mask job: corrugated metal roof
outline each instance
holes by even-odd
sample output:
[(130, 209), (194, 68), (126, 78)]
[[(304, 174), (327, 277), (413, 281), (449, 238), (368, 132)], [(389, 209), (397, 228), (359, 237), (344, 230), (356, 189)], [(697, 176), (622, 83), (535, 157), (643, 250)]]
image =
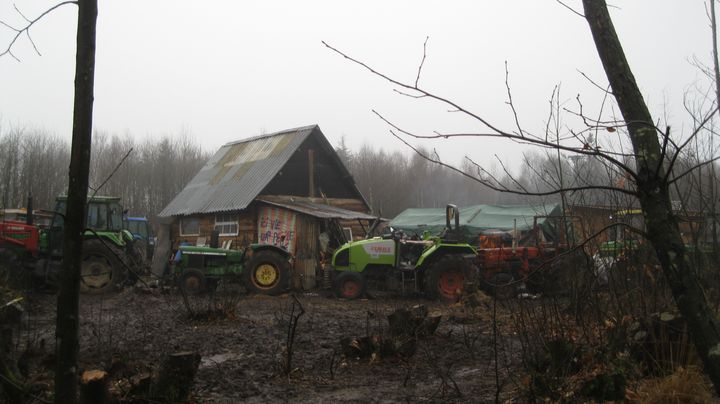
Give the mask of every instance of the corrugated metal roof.
[(260, 198), (258, 201), (268, 204), (280, 207), (319, 218), (349, 220), (354, 220), (358, 219), (363, 220), (373, 220), (377, 217), (367, 214), (344, 209), (328, 205), (314, 203), (303, 200), (299, 200), (283, 202), (268, 201)]
[[(304, 141), (315, 132), (332, 152), (332, 147), (322, 133), (317, 125), (310, 125), (228, 143), (221, 147), (182, 191), (160, 212), (159, 216), (164, 217), (238, 210), (245, 209), (278, 173)], [(364, 198), (355, 185), (359, 198)], [(337, 158), (338, 164), (343, 164)]]

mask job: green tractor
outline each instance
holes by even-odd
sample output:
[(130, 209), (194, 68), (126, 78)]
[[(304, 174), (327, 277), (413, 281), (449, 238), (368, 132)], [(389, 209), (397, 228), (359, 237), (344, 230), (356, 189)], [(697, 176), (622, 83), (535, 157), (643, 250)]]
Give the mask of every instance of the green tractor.
[(291, 254), (284, 249), (272, 245), (260, 244), (252, 244), (240, 251), (223, 248), (188, 246), (180, 246), (173, 260), (173, 274), (182, 292), (191, 295), (213, 290), (221, 280), (241, 282), (251, 292), (270, 295), (277, 295), (284, 292), (288, 288), (291, 269)]
[[(446, 208), (446, 228), (439, 236), (424, 235), (421, 239), (408, 239), (402, 232), (392, 231), (389, 235), (353, 242), (346, 243), (335, 251), (332, 260), (334, 271), (333, 287), (337, 296), (342, 298), (353, 299), (363, 296), (369, 284), (378, 285), (380, 289), (418, 292), (422, 292), (429, 297), (447, 300), (457, 300), (462, 292), (478, 281), (478, 270), (476, 265), (477, 251), (467, 243), (459, 227), (459, 212), (457, 206), (449, 204)], [(450, 224), (454, 218), (454, 227)]]
[[(94, 196), (87, 201), (87, 213), (82, 251), (80, 292), (90, 294), (100, 294), (114, 290), (129, 279), (134, 280), (144, 270), (141, 257), (135, 246), (132, 234), (123, 228), (123, 210), (118, 197)], [(66, 196), (59, 196), (56, 200), (55, 213), (50, 227), (39, 231), (39, 245), (34, 275), (43, 278), (46, 283), (55, 283), (59, 266), (63, 256), (64, 216), (68, 208)]]

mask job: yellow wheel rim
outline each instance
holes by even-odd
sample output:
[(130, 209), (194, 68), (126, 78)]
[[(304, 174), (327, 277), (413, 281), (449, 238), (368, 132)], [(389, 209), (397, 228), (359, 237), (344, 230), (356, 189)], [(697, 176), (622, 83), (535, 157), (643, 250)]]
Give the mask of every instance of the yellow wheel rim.
[(268, 264), (260, 264), (255, 271), (255, 279), (258, 286), (264, 287), (268, 287), (273, 285), (277, 281), (278, 277), (278, 272), (276, 268), (272, 265)]

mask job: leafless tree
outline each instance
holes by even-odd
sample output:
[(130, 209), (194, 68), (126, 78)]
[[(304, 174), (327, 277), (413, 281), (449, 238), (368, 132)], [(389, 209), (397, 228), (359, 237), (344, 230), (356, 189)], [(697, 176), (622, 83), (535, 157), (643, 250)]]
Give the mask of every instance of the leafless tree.
[(70, 161), (68, 191), (68, 205), (75, 207), (68, 210), (65, 220), (64, 241), (63, 248), (65, 255), (62, 266), (58, 298), (56, 334), (57, 342), (57, 364), (55, 382), (55, 400), (59, 403), (77, 402), (77, 370), (79, 318), (78, 314), (80, 270), (86, 199), (87, 195), (92, 131), (92, 118), (94, 95), (94, 82), (97, 6), (97, 0), (62, 1), (50, 8), (34, 19), (23, 17), (27, 22), (22, 28), (15, 28), (3, 22), (4, 26), (14, 30), (16, 34), (7, 47), (0, 55), (8, 55), (16, 59), (11, 48), (24, 33), (37, 51), (30, 35), (30, 28), (44, 16), (63, 5), (74, 4), (78, 6), (78, 17), (73, 128), (73, 136)]
[[(514, 106), (508, 84), (508, 103), (515, 118), (515, 127), (509, 130), (503, 129), (481, 114), (472, 111), (447, 98), (427, 90), (419, 85), (422, 61), (418, 70), (418, 78), (412, 83), (403, 82), (390, 77), (326, 44), (327, 47), (395, 86), (398, 93), (415, 98), (424, 98), (440, 102), (455, 112), (475, 119), (485, 130), (471, 133), (442, 133), (418, 134), (404, 129), (377, 111), (372, 111), (390, 126), (390, 133), (427, 160), (447, 168), (497, 191), (528, 196), (543, 196), (597, 190), (634, 199), (644, 211), (645, 236), (654, 249), (677, 306), (687, 321), (693, 341), (716, 390), (720, 393), (720, 329), (705, 297), (704, 291), (696, 277), (679, 229), (677, 216), (671, 205), (671, 188), (678, 181), (699, 168), (713, 163), (718, 158), (714, 156), (681, 172), (676, 162), (680, 156), (700, 133), (698, 129), (682, 139), (670, 137), (670, 127), (660, 128), (655, 124), (639, 90), (615, 30), (605, 0), (583, 0), (584, 13), (575, 12), (587, 20), (610, 87), (598, 86), (606, 96), (614, 99), (622, 119), (606, 119), (603, 114), (593, 119), (584, 110), (579, 98), (577, 109), (569, 111), (582, 120), (582, 129), (568, 129), (566, 133), (553, 133), (547, 128), (543, 134), (532, 133), (523, 127)], [(545, 190), (530, 190), (516, 179), (508, 184), (479, 164), (475, 164), (476, 172), (469, 173), (453, 166), (411, 144), (409, 140), (469, 137), (501, 138), (521, 144), (599, 161), (613, 178), (623, 179), (622, 183), (567, 184), (563, 181)], [(598, 147), (596, 135), (602, 130), (625, 135), (624, 139), (620, 139), (619, 151)], [(697, 128), (705, 127), (717, 109), (699, 119)]]

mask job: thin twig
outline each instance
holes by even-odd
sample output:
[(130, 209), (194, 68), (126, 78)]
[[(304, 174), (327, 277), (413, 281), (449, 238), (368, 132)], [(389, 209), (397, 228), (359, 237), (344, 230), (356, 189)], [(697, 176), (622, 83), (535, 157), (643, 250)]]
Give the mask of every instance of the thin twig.
[(584, 19), (585, 19), (585, 15), (579, 12), (566, 4), (562, 1), (560, 0), (556, 0), (557, 4), (558, 3), (572, 12), (577, 15)]
[(15, 5), (15, 9), (28, 23), (27, 25), (21, 28), (15, 28), (8, 24), (2, 21), (0, 21), (2, 25), (11, 29), (16, 32), (16, 33), (4, 51), (0, 53), (0, 57), (7, 55), (9, 55), (19, 62), (21, 60), (12, 53), (12, 48), (16, 42), (23, 33), (26, 33), (28, 38), (36, 52), (40, 55), (37, 47), (31, 37), (30, 38), (29, 30), (35, 23), (56, 9), (64, 5), (71, 4), (78, 4), (78, 1), (64, 1), (53, 6), (46, 10), (33, 20), (28, 19)]
[(415, 83), (415, 88), (417, 88), (420, 79), (421, 73), (424, 63), (426, 59), (426, 49), (427, 43), (429, 39), (429, 36), (427, 36), (425, 41), (423, 45), (423, 56), (421, 61), (418, 67), (417, 75)]
[(135, 148), (130, 148), (126, 154), (124, 156), (118, 163), (112, 171), (102, 183), (96, 188), (95, 188), (93, 193), (89, 199), (88, 197), (88, 202), (101, 190), (114, 175), (119, 169), (129, 156)]

